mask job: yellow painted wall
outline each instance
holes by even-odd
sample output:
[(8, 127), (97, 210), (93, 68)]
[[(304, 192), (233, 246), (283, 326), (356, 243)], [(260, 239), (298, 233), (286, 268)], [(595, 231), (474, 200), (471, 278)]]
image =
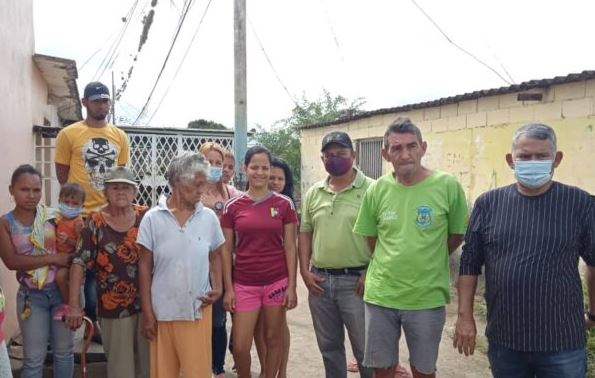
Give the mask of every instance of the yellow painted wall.
[[(424, 159), (425, 166), (450, 172), (459, 177), (470, 202), (487, 190), (513, 183), (515, 178), (503, 158), (510, 150), (513, 133), (519, 127), (529, 122), (542, 122), (554, 128), (558, 138), (558, 149), (564, 152), (564, 159), (555, 173), (555, 180), (576, 186), (595, 194), (595, 100), (595, 79), (575, 83), (556, 85), (546, 89), (535, 89), (530, 91), (544, 94), (541, 102), (519, 102), (515, 93), (488, 97), (398, 114), (381, 115), (331, 126), (302, 130), (302, 193), (325, 174), (320, 158), (320, 143), (323, 135), (332, 130), (342, 130), (348, 132), (354, 140), (382, 136), (387, 126), (398, 116), (408, 116), (422, 131), (423, 137), (428, 143), (428, 151)], [(386, 164), (384, 173), (392, 168)]]

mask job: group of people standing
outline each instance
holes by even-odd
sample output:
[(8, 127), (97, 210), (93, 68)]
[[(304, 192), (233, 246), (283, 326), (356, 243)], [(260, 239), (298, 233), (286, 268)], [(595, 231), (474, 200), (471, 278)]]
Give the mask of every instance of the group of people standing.
[[(42, 176), (31, 165), (22, 165), (13, 172), (9, 189), (16, 207), (0, 218), (0, 256), (7, 267), (18, 272), (17, 312), (23, 339), (23, 377), (41, 377), (49, 342), (52, 352), (55, 377), (73, 377), (73, 331), (80, 327), (85, 314), (98, 321), (109, 377), (222, 377), (227, 346), (226, 312), (233, 314), (230, 346), (239, 378), (251, 377), (251, 344), (256, 343), (263, 378), (286, 377), (290, 340), (286, 311), (296, 307), (298, 270), (307, 288), (309, 308), (326, 378), (347, 377), (348, 364), (343, 335), (346, 328), (360, 377), (392, 377), (401, 370), (398, 343), (402, 331), (407, 341), (413, 377), (434, 377), (450, 292), (449, 257), (464, 241), (459, 280), (459, 311), (453, 346), (466, 355), (474, 353), (476, 332), (473, 309), (478, 274), (486, 275), (488, 357), (494, 377), (583, 377), (586, 371), (585, 330), (595, 324), (595, 201), (587, 192), (551, 180), (562, 159), (553, 129), (543, 124), (529, 124), (516, 131), (506, 160), (518, 182), (486, 193), (477, 198), (469, 221), (466, 194), (455, 176), (425, 167), (421, 161), (428, 147), (419, 129), (409, 119), (399, 118), (386, 128), (381, 154), (394, 170), (374, 181), (357, 168), (353, 142), (347, 133), (333, 130), (321, 140), (321, 160), (328, 177), (310, 187), (303, 197), (300, 219), (293, 200), (293, 183), (290, 167), (261, 146), (251, 147), (242, 160), (248, 183), (244, 193), (231, 186), (235, 163), (233, 154), (215, 143), (204, 143), (197, 152), (180, 152), (167, 167), (168, 191), (151, 210), (135, 203), (138, 188), (134, 175), (127, 167), (129, 151), (127, 135), (105, 121), (110, 105), (109, 90), (102, 83), (91, 83), (85, 88), (83, 104), (87, 109), (87, 118), (62, 130), (57, 137), (56, 170), (61, 187), (58, 210), (41, 206)], [(585, 260), (589, 306), (585, 316), (578, 259)], [(0, 338), (0, 377), (11, 376), (5, 344)], [(3, 297), (0, 290), (0, 325), (3, 318)]]
[[(329, 176), (309, 189), (303, 200), (299, 242), (300, 272), (309, 291), (309, 302), (318, 344), (324, 361), (326, 377), (346, 377), (344, 327), (348, 333), (361, 377), (402, 377), (402, 368), (399, 364), (399, 339), (403, 331), (408, 345), (412, 377), (436, 377), (439, 348), (445, 320), (445, 306), (449, 301), (449, 257), (464, 241), (458, 281), (458, 316), (452, 345), (465, 355), (474, 354), (476, 334), (473, 307), (478, 276), (484, 272), (486, 285), (488, 357), (493, 376), (499, 378), (522, 377), (584, 377), (586, 373), (586, 330), (595, 326), (595, 199), (583, 190), (553, 181), (554, 170), (560, 165), (563, 155), (557, 148), (556, 133), (545, 124), (527, 124), (514, 133), (511, 152), (505, 156), (506, 163), (514, 172), (516, 183), (484, 193), (476, 201), (468, 221), (467, 201), (459, 181), (452, 175), (425, 167), (422, 159), (428, 147), (419, 129), (408, 118), (399, 118), (389, 125), (383, 137), (382, 156), (394, 169), (373, 182), (354, 166), (355, 154), (351, 140), (345, 132), (330, 132), (322, 140), (321, 159)], [(587, 311), (584, 306), (579, 263), (581, 258), (586, 264)]]
[[(91, 317), (97, 329), (94, 339), (102, 343), (107, 359), (108, 377), (199, 377), (222, 376), (227, 345), (226, 310), (234, 313), (233, 340), (230, 344), (239, 374), (249, 376), (251, 339), (257, 340), (263, 376), (285, 376), (289, 346), (289, 333), (284, 310), (296, 307), (297, 235), (297, 214), (292, 196), (293, 183), (289, 166), (262, 147), (254, 147), (246, 154), (244, 163), (249, 187), (244, 194), (229, 184), (234, 174), (235, 160), (233, 154), (215, 143), (204, 143), (198, 152), (182, 152), (173, 158), (167, 170), (169, 191), (152, 210), (135, 203), (138, 187), (134, 175), (126, 166), (129, 154), (128, 138), (124, 132), (106, 121), (110, 105), (109, 89), (101, 83), (91, 83), (86, 86), (82, 102), (87, 110), (86, 119), (61, 130), (56, 141), (56, 171), (61, 187), (58, 210), (41, 205), (43, 177), (30, 165), (22, 165), (13, 172), (10, 189), (16, 207), (0, 219), (0, 256), (8, 268), (16, 271), (20, 286), (17, 299), (19, 323), (23, 337), (23, 377), (41, 377), (49, 343), (53, 356), (54, 376), (69, 377), (73, 375), (73, 331), (81, 327), (83, 315)], [(5, 344), (0, 344), (0, 376), (11, 375)], [(268, 267), (266, 273), (258, 273), (263, 265)]]

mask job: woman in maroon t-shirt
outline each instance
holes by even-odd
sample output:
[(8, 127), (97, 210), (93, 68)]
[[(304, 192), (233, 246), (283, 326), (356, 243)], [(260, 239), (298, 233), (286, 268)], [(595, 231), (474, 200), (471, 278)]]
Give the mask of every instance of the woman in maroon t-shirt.
[[(276, 377), (283, 358), (284, 344), (282, 335), (287, 327), (285, 311), (293, 308), (297, 305), (296, 284), (297, 261), (296, 252), (296, 232), (297, 216), (293, 202), (287, 197), (269, 190), (269, 179), (271, 167), (271, 153), (263, 146), (254, 146), (247, 151), (244, 163), (249, 185), (248, 192), (230, 200), (226, 203), (221, 220), (224, 235), (226, 240), (223, 251), (225, 294), (224, 301), (226, 309), (234, 313), (233, 322), (233, 354), (239, 377), (250, 377), (250, 368), (251, 362), (250, 351), (256, 323), (261, 310), (264, 318), (267, 352), (264, 371), (266, 377)], [(232, 280), (232, 252), (236, 253)]]

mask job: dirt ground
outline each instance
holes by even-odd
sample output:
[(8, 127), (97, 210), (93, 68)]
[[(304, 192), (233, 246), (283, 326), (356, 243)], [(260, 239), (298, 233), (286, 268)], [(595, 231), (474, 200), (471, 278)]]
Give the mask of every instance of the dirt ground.
[[(288, 376), (292, 378), (315, 377), (324, 377), (324, 370), (321, 356), (317, 346), (311, 318), (307, 300), (307, 290), (300, 279), (298, 279), (298, 307), (288, 313), (288, 318), (291, 336), (291, 344), (288, 368)], [(459, 354), (452, 346), (452, 336), (456, 317), (456, 302), (447, 307), (447, 319), (442, 338), (438, 363), (438, 377), (453, 378), (482, 378), (491, 376), (489, 370), (487, 358), (483, 352), (476, 352), (474, 356), (466, 357)], [(400, 363), (408, 367), (408, 351), (403, 337), (400, 343)], [(252, 351), (252, 377), (258, 377), (259, 367), (258, 359), (253, 346)], [(231, 370), (233, 363), (232, 357), (228, 354), (226, 360), (226, 378), (237, 377)], [(479, 333), (483, 333), (484, 326), (478, 324)], [(349, 373), (347, 377), (358, 377), (358, 373)], [(350, 348), (346, 339), (346, 349), (350, 355)], [(231, 325), (228, 317), (228, 327)]]

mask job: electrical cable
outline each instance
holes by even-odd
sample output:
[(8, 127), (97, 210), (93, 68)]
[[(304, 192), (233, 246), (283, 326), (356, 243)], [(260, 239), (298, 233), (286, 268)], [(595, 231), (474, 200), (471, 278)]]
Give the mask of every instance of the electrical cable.
[(511, 83), (499, 73), (499, 72), (467, 50), (460, 46), (451, 39), (442, 29), (424, 10), (415, 0), (410, 0), (418, 9), (435, 27), (444, 37), (448, 42), (464, 53), (469, 56), (477, 62), (487, 68), (495, 74), (502, 80), (509, 85), (511, 85)]
[(181, 68), (186, 58), (202, 24), (206, 15), (212, 0), (209, 0), (205, 8), (197, 26), (192, 37), (184, 54), (169, 84), (156, 107), (151, 116), (147, 122), (147, 126), (151, 122), (153, 118), (157, 113), (159, 109), (167, 95)]
[(184, 4), (187, 4), (186, 8), (183, 14), (183, 19), (176, 31), (175, 35), (161, 68), (153, 86), (146, 101), (137, 117), (133, 123), (135, 126), (144, 113), (160, 80), (169, 60), (169, 58), (174, 47), (182, 27), (185, 19), (193, 0), (189, 0)]
[[(129, 25), (131, 24), (131, 20), (138, 3), (139, 0), (135, 0), (131, 9), (127, 15), (125, 23), (117, 41), (113, 49), (109, 58), (105, 63), (102, 70), (101, 69), (101, 65), (96, 74), (94, 81), (99, 80), (104, 74), (108, 68), (112, 67), (116, 59), (119, 54), (119, 49), (121, 42), (125, 35)], [(97, 75), (97, 74), (101, 70), (101, 74)]]
[(263, 53), (277, 80), (296, 107), (300, 107), (297, 101), (294, 97), (290, 92), (287, 87), (281, 79), (266, 51), (250, 19), (248, 19), (248, 22)]

